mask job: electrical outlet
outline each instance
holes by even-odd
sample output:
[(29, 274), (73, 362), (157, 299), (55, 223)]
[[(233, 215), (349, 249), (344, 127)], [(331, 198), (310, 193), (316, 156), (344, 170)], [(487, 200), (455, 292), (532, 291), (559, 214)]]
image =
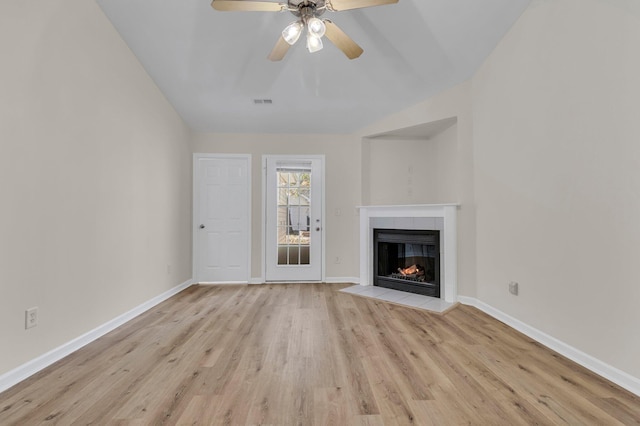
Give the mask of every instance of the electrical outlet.
[(518, 295), (518, 293), (519, 287), (517, 282), (510, 282), (509, 285), (509, 292), (514, 295)]
[(25, 311), (25, 329), (33, 328), (33, 327), (37, 326), (38, 322), (38, 309), (37, 307), (33, 307), (28, 309)]

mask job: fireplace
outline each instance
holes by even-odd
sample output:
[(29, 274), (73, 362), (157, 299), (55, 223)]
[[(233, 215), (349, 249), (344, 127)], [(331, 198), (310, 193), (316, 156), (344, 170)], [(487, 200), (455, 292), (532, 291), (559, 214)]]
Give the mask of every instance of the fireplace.
[(373, 285), (440, 298), (440, 232), (436, 230), (373, 229)]
[(369, 286), (375, 284), (373, 275), (377, 275), (377, 269), (374, 269), (374, 254), (373, 229), (402, 230), (439, 230), (440, 250), (440, 299), (453, 304), (457, 301), (457, 210), (461, 207), (456, 204), (423, 204), (416, 205), (360, 206), (360, 273), (359, 277), (360, 285)]

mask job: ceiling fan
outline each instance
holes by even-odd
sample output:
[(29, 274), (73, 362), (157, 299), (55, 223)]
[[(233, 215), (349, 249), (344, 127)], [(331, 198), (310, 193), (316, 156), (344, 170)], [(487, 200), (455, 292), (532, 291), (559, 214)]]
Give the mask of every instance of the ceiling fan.
[(212, 0), (212, 7), (219, 11), (270, 11), (277, 12), (288, 11), (298, 18), (284, 29), (281, 36), (268, 57), (272, 61), (279, 61), (283, 59), (290, 47), (297, 42), (305, 27), (307, 31), (307, 49), (312, 53), (323, 49), (322, 37), (326, 36), (335, 45), (350, 59), (358, 58), (364, 50), (330, 20), (318, 18), (326, 11), (336, 12), (382, 5), (398, 3), (399, 0), (289, 0), (285, 3), (276, 3), (265, 0), (252, 1), (244, 0)]

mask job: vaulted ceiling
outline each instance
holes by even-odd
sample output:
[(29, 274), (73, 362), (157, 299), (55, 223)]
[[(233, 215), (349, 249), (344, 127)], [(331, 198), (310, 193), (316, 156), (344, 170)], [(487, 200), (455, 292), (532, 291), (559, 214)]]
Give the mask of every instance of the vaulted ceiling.
[[(240, 133), (351, 133), (382, 117), (412, 105), (470, 78), (528, 5), (531, 0), (401, 0), (396, 4), (338, 12), (327, 12), (322, 16), (332, 20), (365, 50), (360, 59), (350, 60), (326, 39), (322, 51), (309, 54), (302, 39), (292, 47), (282, 62), (271, 62), (266, 58), (286, 25), (296, 19), (290, 12), (222, 12), (214, 10), (208, 0), (159, 1), (155, 0), (96, 0), (130, 48), (171, 103), (193, 130), (201, 132)], [(273, 101), (269, 103), (254, 101), (265, 99)]]

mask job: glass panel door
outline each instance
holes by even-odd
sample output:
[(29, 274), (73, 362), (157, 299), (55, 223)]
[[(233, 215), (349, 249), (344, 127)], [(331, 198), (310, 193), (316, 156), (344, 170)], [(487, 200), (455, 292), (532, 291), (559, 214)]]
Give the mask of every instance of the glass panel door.
[(267, 157), (265, 161), (266, 165), (265, 206), (266, 210), (265, 279), (269, 281), (320, 281), (322, 277), (322, 228), (321, 223), (322, 201), (322, 160), (285, 157)]

